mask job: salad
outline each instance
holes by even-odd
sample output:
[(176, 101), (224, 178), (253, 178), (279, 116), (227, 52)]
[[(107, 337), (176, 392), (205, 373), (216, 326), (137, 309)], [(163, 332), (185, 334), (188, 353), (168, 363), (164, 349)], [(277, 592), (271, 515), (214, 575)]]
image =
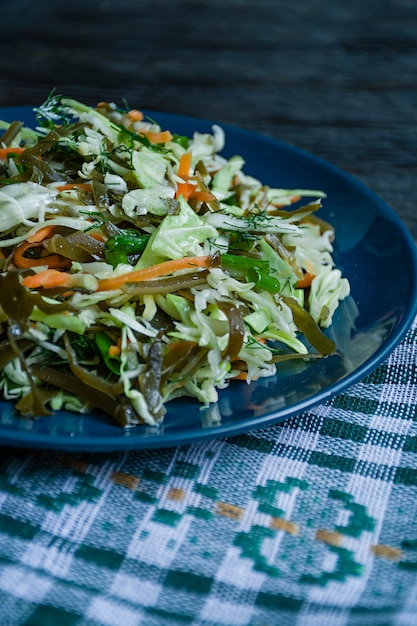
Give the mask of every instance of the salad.
[(4, 399), (13, 401), (20, 415), (43, 416), (61, 409), (85, 413), (97, 407), (122, 426), (162, 423), (168, 401), (181, 396), (194, 397), (203, 407), (217, 401), (219, 391), (238, 380), (248, 382), (275, 374), (278, 363), (291, 359), (318, 359), (334, 353), (337, 347), (325, 332), (340, 301), (349, 294), (349, 284), (332, 260), (334, 229), (316, 215), (326, 194), (317, 190), (272, 188), (246, 173), (242, 156), (222, 157), (226, 135), (216, 124), (210, 133), (195, 132), (190, 138), (164, 128), (138, 110), (101, 101), (96, 107), (53, 93), (35, 110), (36, 128), (28, 128), (18, 121), (0, 123), (0, 388)]

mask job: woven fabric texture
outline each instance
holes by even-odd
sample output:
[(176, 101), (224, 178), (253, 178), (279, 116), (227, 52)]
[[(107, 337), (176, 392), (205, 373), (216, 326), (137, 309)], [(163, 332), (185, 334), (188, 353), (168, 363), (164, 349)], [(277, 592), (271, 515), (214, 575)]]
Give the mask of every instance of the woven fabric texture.
[(398, 348), (374, 373), (336, 398), (282, 424), (227, 439), (157, 451), (104, 454), (41, 452), (2, 448), (0, 464), (0, 622), (2, 626), (139, 626), (187, 625), (228, 626), (327, 626), (415, 626), (417, 622), (417, 359), (417, 321)]

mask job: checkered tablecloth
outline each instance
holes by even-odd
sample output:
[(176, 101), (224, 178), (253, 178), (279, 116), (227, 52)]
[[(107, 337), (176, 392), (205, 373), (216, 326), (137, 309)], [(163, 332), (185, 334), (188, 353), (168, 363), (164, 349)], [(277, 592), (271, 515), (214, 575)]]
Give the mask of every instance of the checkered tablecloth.
[(401, 346), (371, 375), (336, 398), (282, 424), (235, 437), (167, 450), (104, 454), (38, 452), (1, 448), (0, 468), (0, 626), (160, 626), (165, 625), (280, 626), (417, 626), (417, 323), (413, 324)]

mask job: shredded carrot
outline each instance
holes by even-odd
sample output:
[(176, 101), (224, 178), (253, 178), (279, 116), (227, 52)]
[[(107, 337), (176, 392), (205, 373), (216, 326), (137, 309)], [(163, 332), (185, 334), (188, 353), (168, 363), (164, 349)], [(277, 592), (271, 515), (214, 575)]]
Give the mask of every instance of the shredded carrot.
[(90, 237), (100, 242), (104, 242), (106, 241), (104, 237), (99, 233), (92, 232), (88, 233)]
[(45, 240), (46, 239), (51, 237), (53, 233), (55, 227), (52, 225), (48, 225), (41, 228), (31, 235), (32, 236), (27, 237), (26, 241), (30, 243), (38, 243)]
[[(230, 380), (236, 380), (247, 381), (248, 379), (248, 372), (246, 371), (241, 371), (235, 376)], [(252, 376), (251, 381), (254, 381), (258, 379), (257, 377), (253, 377)]]
[(142, 134), (153, 143), (165, 143), (172, 140), (173, 136), (169, 130), (163, 131), (147, 131), (141, 130), (140, 133)]
[(143, 115), (142, 111), (138, 111), (138, 109), (131, 109), (127, 114), (128, 118), (134, 122), (141, 122), (143, 119)]
[(33, 258), (26, 257), (25, 254), (30, 248), (39, 248), (39, 242), (33, 243), (26, 241), (16, 247), (13, 253), (13, 262), (16, 267), (21, 269), (35, 267), (45, 265), (51, 268), (63, 268), (68, 267), (71, 262), (69, 259), (62, 259), (59, 255), (55, 254), (43, 257)]
[[(287, 203), (281, 203), (277, 200), (270, 203), (277, 209), (281, 208), (285, 208), (287, 205)], [(302, 199), (302, 196), (298, 195), (294, 195), (296, 196), (292, 196), (290, 200), (291, 204), (293, 204), (297, 202)]]
[(132, 110), (128, 111), (127, 115), (130, 120), (134, 122), (138, 121), (142, 121), (144, 118), (144, 116), (142, 112), (136, 109), (130, 109)]
[(109, 347), (108, 354), (111, 357), (116, 357), (120, 355), (121, 351), (120, 347), (117, 345), (112, 345)]
[(180, 159), (178, 169), (178, 176), (185, 182), (178, 182), (175, 197), (178, 198), (182, 195), (187, 202), (190, 198), (194, 198), (201, 202), (209, 202), (215, 200), (215, 196), (208, 190), (199, 188), (199, 180), (195, 177), (190, 177), (190, 171), (192, 160), (192, 151), (184, 152)]
[(307, 272), (306, 272), (303, 277), (297, 281), (296, 286), (298, 288), (306, 288), (310, 287), (313, 279), (314, 279), (315, 275), (311, 273)]
[(211, 202), (217, 198), (208, 190), (203, 189), (199, 189), (197, 185), (190, 182), (186, 182), (184, 183), (178, 183), (177, 187), (176, 196), (177, 198), (182, 195), (187, 202), (189, 199), (194, 198), (200, 202)]
[(178, 167), (178, 175), (184, 182), (178, 183), (176, 192), (175, 197), (178, 198), (182, 196), (188, 201), (193, 191), (193, 186), (195, 191), (195, 186), (188, 183), (192, 159), (192, 151), (187, 151), (181, 155)]
[(18, 155), (25, 151), (26, 148), (22, 147), (14, 147), (8, 146), (10, 147), (0, 148), (0, 160), (5, 160), (10, 156), (14, 155)]
[(183, 196), (185, 200), (189, 200), (193, 193), (193, 190), (195, 190), (195, 185), (191, 185), (190, 183), (186, 182), (182, 183), (178, 183), (177, 188), (176, 194), (176, 198)]
[(244, 371), (240, 372), (240, 373), (233, 377), (233, 380), (241, 380), (246, 381), (247, 379), (248, 373)]
[(34, 289), (39, 287), (43, 287), (46, 289), (63, 286), (67, 285), (70, 275), (64, 272), (59, 271), (55, 269), (47, 269), (35, 274), (27, 276), (22, 280), (22, 285), (27, 288)]
[(207, 268), (211, 266), (212, 260), (208, 254), (203, 256), (198, 256), (186, 257), (167, 261), (145, 268), (137, 270), (106, 279), (102, 279), (98, 281), (97, 291), (107, 291), (121, 288), (124, 284), (134, 282), (139, 282), (152, 279), (163, 276), (166, 276), (180, 270), (194, 269), (198, 267), (203, 268)]
[(119, 336), (116, 344), (112, 344), (109, 348), (108, 353), (110, 357), (116, 357), (120, 355), (122, 346), (122, 338), (123, 337)]
[(56, 187), (56, 190), (60, 192), (68, 190), (79, 189), (83, 190), (87, 192), (91, 192), (92, 188), (91, 184), (87, 183), (68, 183)]
[(210, 202), (216, 199), (216, 197), (211, 192), (204, 190), (200, 190), (193, 188), (196, 189), (192, 192), (190, 197), (196, 198), (198, 201), (203, 202)]
[(55, 254), (37, 258), (31, 258), (24, 255), (29, 250), (35, 248), (39, 248), (42, 241), (51, 237), (55, 227), (52, 225), (46, 225), (28, 237), (26, 241), (15, 247), (13, 254), (13, 262), (16, 267), (21, 268), (25, 268), (36, 267), (41, 265), (45, 265), (49, 268), (65, 268), (69, 266), (70, 260), (61, 258), (58, 254)]
[(192, 151), (184, 152), (180, 158), (178, 169), (178, 176), (186, 181), (188, 179), (192, 160)]

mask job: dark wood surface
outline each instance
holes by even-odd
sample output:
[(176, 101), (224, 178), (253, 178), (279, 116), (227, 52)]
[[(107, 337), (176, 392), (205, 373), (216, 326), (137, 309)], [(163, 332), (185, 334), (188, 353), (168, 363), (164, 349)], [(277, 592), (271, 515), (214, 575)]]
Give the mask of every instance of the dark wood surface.
[(298, 146), (326, 159), (360, 179), (391, 205), (417, 240), (417, 4), (416, 0), (293, 0), (211, 0), (207, 2), (195, 0), (54, 0), (15, 0), (2, 7), (0, 26), (0, 106), (37, 105), (45, 99), (51, 89), (93, 103), (99, 100), (127, 101), (132, 106), (202, 117), (247, 128)]

